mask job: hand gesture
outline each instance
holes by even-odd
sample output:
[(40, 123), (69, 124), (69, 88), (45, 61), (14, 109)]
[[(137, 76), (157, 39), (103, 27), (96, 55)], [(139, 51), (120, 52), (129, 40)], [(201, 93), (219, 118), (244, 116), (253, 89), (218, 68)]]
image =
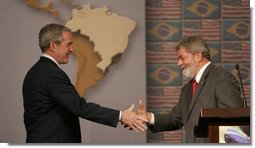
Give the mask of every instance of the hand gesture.
[(146, 112), (143, 105), (142, 100), (139, 100), (139, 106), (137, 112), (136, 112), (138, 116), (139, 116), (148, 120), (149, 123), (151, 119), (151, 117), (150, 113)]
[(147, 127), (144, 123), (144, 122), (148, 122), (146, 118), (139, 116), (133, 111), (134, 107), (134, 104), (132, 104), (127, 110), (123, 111), (122, 110), (121, 122), (127, 126), (128, 126), (137, 132), (146, 130), (147, 128)]

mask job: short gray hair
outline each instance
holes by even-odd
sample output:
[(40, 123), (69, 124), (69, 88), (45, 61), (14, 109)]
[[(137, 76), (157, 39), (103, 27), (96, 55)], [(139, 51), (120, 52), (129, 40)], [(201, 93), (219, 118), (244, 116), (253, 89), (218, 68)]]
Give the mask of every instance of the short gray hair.
[(203, 56), (204, 57), (209, 60), (211, 60), (210, 55), (210, 49), (208, 45), (204, 39), (202, 37), (198, 36), (189, 36), (185, 37), (177, 43), (176, 48), (175, 48), (177, 52), (181, 47), (182, 47), (186, 49), (187, 52), (191, 52), (192, 53), (197, 52), (201, 52)]
[(39, 35), (39, 45), (40, 47), (42, 52), (43, 52), (49, 47), (50, 41), (55, 41), (58, 45), (63, 41), (63, 37), (62, 33), (66, 31), (66, 32), (70, 32), (72, 31), (68, 28), (62, 25), (58, 24), (48, 24), (46, 25), (40, 30)]

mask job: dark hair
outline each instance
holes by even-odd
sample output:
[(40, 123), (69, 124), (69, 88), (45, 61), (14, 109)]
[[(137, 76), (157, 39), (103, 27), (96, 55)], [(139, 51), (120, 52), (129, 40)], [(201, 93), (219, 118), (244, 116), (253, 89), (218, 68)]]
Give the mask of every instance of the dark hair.
[(39, 45), (43, 53), (49, 46), (50, 42), (51, 41), (55, 41), (58, 45), (62, 42), (63, 38), (62, 33), (66, 31), (69, 32), (71, 32), (72, 31), (68, 28), (62, 25), (58, 24), (48, 24), (46, 25), (40, 30), (39, 35)]
[(181, 47), (185, 48), (187, 52), (191, 52), (192, 53), (197, 52), (201, 52), (203, 56), (204, 57), (209, 60), (211, 60), (210, 55), (210, 49), (206, 42), (202, 37), (198, 36), (188, 36), (186, 37), (185, 37), (181, 40), (180, 40), (176, 46), (176, 51), (178, 51)]

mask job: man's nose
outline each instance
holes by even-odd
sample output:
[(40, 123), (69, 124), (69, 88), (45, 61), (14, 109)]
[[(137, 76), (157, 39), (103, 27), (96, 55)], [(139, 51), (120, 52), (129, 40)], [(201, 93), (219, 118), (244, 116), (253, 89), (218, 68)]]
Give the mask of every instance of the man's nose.
[(73, 52), (73, 50), (74, 50), (72, 46), (70, 46), (69, 49), (69, 51)]
[(183, 64), (181, 59), (179, 59), (177, 63), (178, 67), (181, 67), (182, 65)]

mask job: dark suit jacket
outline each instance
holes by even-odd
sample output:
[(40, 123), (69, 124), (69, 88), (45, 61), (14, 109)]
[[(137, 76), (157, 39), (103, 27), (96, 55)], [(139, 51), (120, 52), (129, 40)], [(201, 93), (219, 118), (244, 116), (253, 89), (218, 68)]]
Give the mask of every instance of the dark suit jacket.
[(117, 110), (106, 108), (93, 103), (89, 103), (83, 98), (81, 98), (72, 84), (65, 72), (64, 72), (51, 60), (42, 56), (39, 61), (29, 70), (24, 80), (23, 85), (24, 115), (24, 121), (27, 134), (26, 142), (53, 143), (61, 142), (76, 143), (81, 143), (81, 137), (79, 121), (79, 117), (87, 119), (91, 121), (114, 127), (117, 126), (119, 118), (119, 111)]
[(155, 132), (177, 130), (184, 126), (186, 134), (186, 138), (185, 142), (191, 143), (195, 143), (194, 130), (195, 126), (197, 126), (200, 114), (200, 110), (203, 108), (218, 108), (239, 107), (243, 107), (243, 103), (240, 94), (240, 86), (238, 81), (234, 77), (231, 73), (222, 68), (216, 66), (211, 63), (205, 70), (201, 78), (196, 91), (194, 95), (190, 104), (189, 103), (189, 98), (191, 97), (192, 85), (192, 80), (182, 88), (179, 101), (175, 107), (169, 112), (171, 113), (165, 114), (155, 115), (155, 123), (153, 127), (149, 127)]

